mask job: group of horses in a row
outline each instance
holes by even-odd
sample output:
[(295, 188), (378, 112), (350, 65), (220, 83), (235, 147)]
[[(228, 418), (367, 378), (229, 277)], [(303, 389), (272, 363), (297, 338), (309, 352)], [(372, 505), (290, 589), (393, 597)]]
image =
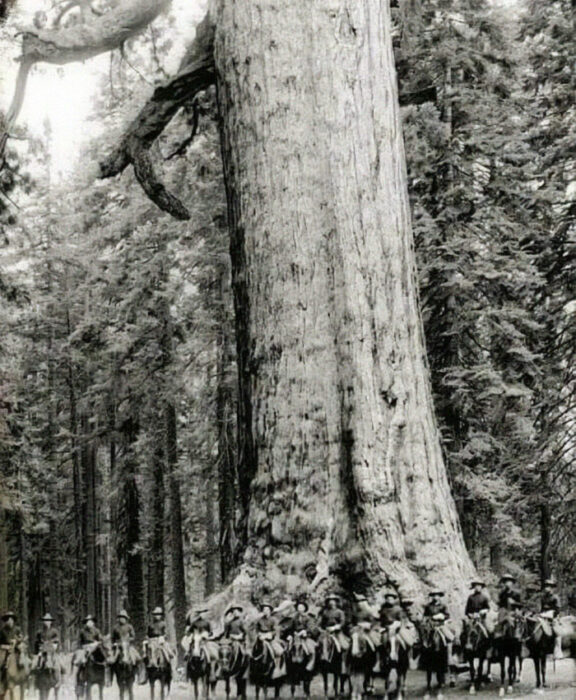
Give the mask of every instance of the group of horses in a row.
[[(490, 676), (491, 665), (496, 662), (500, 667), (500, 695), (510, 694), (519, 680), (523, 658), (529, 656), (534, 662), (537, 687), (546, 686), (546, 658), (553, 650), (554, 638), (550, 626), (540, 619), (511, 612), (499, 619), (497, 634), (491, 633), (484, 618), (479, 617), (469, 620), (466, 644), (462, 647), (444, 625), (430, 621), (419, 626), (416, 643), (410, 644), (400, 632), (380, 631), (375, 644), (374, 635), (358, 626), (351, 630), (348, 644), (343, 645), (329, 632), (323, 630), (313, 643), (305, 634), (296, 633), (286, 641), (281, 659), (271, 643), (259, 636), (251, 645), (232, 639), (221, 639), (209, 646), (203, 633), (194, 633), (190, 638), (185, 659), (185, 679), (192, 684), (195, 698), (214, 696), (218, 683), (223, 683), (226, 697), (230, 696), (233, 682), (236, 697), (246, 698), (248, 682), (252, 684), (256, 698), (271, 692), (278, 698), (283, 685), (289, 685), (293, 697), (298, 687), (308, 698), (314, 677), (319, 674), (323, 677), (324, 695), (361, 697), (373, 694), (375, 678), (382, 677), (385, 697), (403, 698), (409, 667), (416, 665), (426, 673), (426, 697), (430, 696), (434, 683), (440, 700), (446, 683), (454, 684), (456, 673), (465, 670), (470, 673), (469, 693), (474, 694)], [(148, 683), (152, 700), (158, 682), (162, 700), (170, 690), (172, 679), (172, 660), (159, 649), (148, 649), (143, 660), (135, 660), (127, 644), (108, 645), (99, 641), (86, 650), (85, 658), (73, 668), (76, 697), (90, 700), (92, 686), (96, 685), (102, 700), (104, 687), (116, 679), (121, 699), (133, 700), (135, 683)], [(57, 700), (65, 669), (53, 661), (58, 656), (46, 644), (32, 668), (26, 661), (26, 649), (22, 647), (9, 656), (0, 690), (0, 698), (19, 684), (22, 694), (32, 674), (41, 700), (46, 700), (51, 689)]]

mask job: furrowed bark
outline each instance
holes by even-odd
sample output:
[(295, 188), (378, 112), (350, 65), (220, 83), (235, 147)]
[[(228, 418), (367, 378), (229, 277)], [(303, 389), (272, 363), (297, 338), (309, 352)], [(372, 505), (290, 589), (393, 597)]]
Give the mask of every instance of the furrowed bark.
[(424, 596), (426, 584), (445, 586), (453, 605), (462, 604), (466, 579), (474, 571), (465, 549), (447, 479), (434, 418), (420, 319), (388, 3), (370, 0), (286, 4), (277, 0), (221, 0), (216, 25), (215, 49), (231, 235), (240, 381), (239, 470), (248, 541), (242, 580), (252, 579), (257, 588), (295, 590), (310, 570), (317, 586), (325, 579), (357, 591), (359, 586), (378, 590), (384, 583)]

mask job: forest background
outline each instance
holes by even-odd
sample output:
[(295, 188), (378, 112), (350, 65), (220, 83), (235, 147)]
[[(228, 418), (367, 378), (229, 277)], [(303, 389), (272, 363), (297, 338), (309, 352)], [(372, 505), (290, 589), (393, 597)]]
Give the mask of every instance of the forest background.
[[(139, 36), (99, 61), (97, 94), (85, 127), (89, 137), (67, 149), (48, 118), (38, 133), (21, 122), (9, 143), (7, 165), (0, 174), (0, 466), (0, 608), (16, 608), (24, 628), (33, 629), (46, 609), (72, 634), (82, 614), (91, 611), (105, 629), (126, 605), (140, 634), (151, 607), (164, 605), (174, 632), (179, 633), (188, 607), (223, 588), (232, 578), (247, 546), (241, 474), (238, 470), (236, 349), (226, 205), (214, 89), (208, 89), (186, 104), (154, 147), (166, 183), (190, 209), (191, 221), (178, 222), (156, 209), (131, 175), (93, 183), (93, 163), (112, 146), (155, 84), (166, 79), (183, 44), (178, 3)], [(466, 546), (476, 568), (493, 585), (504, 571), (517, 575), (523, 590), (536, 591), (542, 579), (556, 575), (564, 603), (576, 606), (573, 575), (576, 566), (575, 233), (575, 3), (568, 0), (489, 3), (484, 0), (392, 1), (394, 41), (427, 354), (444, 456)], [(313, 552), (298, 552), (290, 592), (299, 592), (315, 576)], [(349, 558), (336, 572), (343, 591), (363, 590), (362, 567)], [(7, 66), (15, 49), (13, 24), (2, 25), (3, 63)], [(54, 78), (67, 68), (41, 67), (35, 80)], [(263, 526), (275, 522), (273, 503), (261, 515)], [(282, 547), (282, 533), (270, 533), (270, 546)], [(78, 22), (75, 6), (62, 21)]]

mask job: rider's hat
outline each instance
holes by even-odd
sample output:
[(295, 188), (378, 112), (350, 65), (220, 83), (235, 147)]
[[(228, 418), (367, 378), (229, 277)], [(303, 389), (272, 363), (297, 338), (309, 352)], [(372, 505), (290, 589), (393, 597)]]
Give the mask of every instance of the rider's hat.
[(163, 616), (163, 609), (159, 606), (158, 606), (152, 611), (152, 615), (154, 616), (158, 615)]
[(269, 608), (272, 612), (274, 610), (274, 606), (268, 601), (262, 601), (259, 606), (259, 607), (261, 611), (265, 608)]
[(95, 619), (93, 615), (89, 614), (83, 618), (83, 622), (85, 623), (89, 621), (90, 620), (94, 621)]
[(41, 619), (41, 621), (54, 621), (54, 619), (50, 613), (45, 613)]
[(13, 611), (8, 611), (4, 613), (3, 613), (1, 618), (2, 620), (6, 620), (10, 618), (15, 619), (16, 619), (17, 616), (16, 615)]
[(544, 586), (549, 586), (554, 587), (556, 586), (556, 582), (553, 578), (549, 578), (544, 581)]
[(410, 597), (402, 597), (401, 600), (401, 605), (404, 606), (412, 606), (414, 603), (414, 599)]
[(126, 610), (123, 609), (119, 611), (117, 615), (117, 618), (124, 618), (127, 620), (129, 620), (129, 616)]
[(483, 587), (486, 585), (484, 581), (478, 578), (472, 580), (470, 585), (473, 587), (477, 585), (479, 585)]
[(434, 589), (429, 592), (429, 596), (444, 596), (445, 594), (443, 590), (439, 589)]
[(508, 580), (514, 582), (516, 582), (516, 578), (513, 575), (509, 574), (505, 574), (501, 576), (500, 582), (502, 583)]
[(231, 604), (226, 611), (226, 615), (235, 610), (237, 610), (241, 612), (243, 611), (243, 607), (241, 605), (237, 604)]
[(296, 608), (300, 605), (304, 605), (307, 612), (309, 610), (309, 606), (306, 600), (300, 599), (301, 600), (297, 600), (295, 604)]
[(393, 598), (397, 599), (398, 598), (398, 594), (393, 590), (387, 590), (384, 594), (384, 598)]
[(325, 598), (325, 602), (327, 602), (331, 600), (335, 600), (336, 602), (340, 602), (340, 597), (338, 594), (334, 593), (328, 593)]

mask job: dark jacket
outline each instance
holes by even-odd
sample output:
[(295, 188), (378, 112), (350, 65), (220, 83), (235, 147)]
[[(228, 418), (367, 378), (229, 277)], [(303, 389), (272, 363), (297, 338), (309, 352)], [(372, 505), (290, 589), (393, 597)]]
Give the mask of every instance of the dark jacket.
[(242, 620), (238, 619), (232, 619), (225, 623), (224, 633), (224, 637), (228, 638), (232, 635), (246, 637), (246, 629), (244, 624)]
[(484, 611), (488, 611), (490, 608), (490, 603), (488, 597), (484, 593), (480, 592), (476, 593), (476, 591), (469, 596), (466, 604), (465, 613), (467, 615), (478, 613)]
[(155, 638), (159, 637), (166, 636), (166, 623), (163, 619), (159, 621), (154, 621), (149, 624), (147, 630), (147, 638)]
[(262, 617), (257, 620), (255, 625), (257, 633), (276, 633), (277, 629), (277, 625), (275, 621), (272, 617)]
[(425, 607), (422, 615), (426, 618), (431, 618), (435, 615), (441, 613), (445, 616), (446, 619), (449, 619), (450, 615), (447, 607), (444, 603), (440, 602), (429, 602)]
[(113, 628), (111, 638), (112, 643), (134, 642), (135, 638), (135, 631), (132, 625), (128, 621), (123, 623), (117, 623), (115, 627)]
[(89, 628), (85, 625), (80, 629), (79, 640), (80, 646), (93, 643), (98, 641), (101, 642), (102, 640), (102, 635), (100, 631), (97, 627)]
[(343, 629), (346, 623), (346, 616), (343, 610), (339, 608), (332, 609), (324, 608), (321, 614), (320, 621), (320, 626), (325, 629), (333, 626), (340, 625)]
[(60, 645), (60, 634), (57, 628), (53, 627), (47, 628), (43, 626), (38, 631), (35, 638), (34, 647), (34, 653), (36, 654), (40, 653), (42, 646), (46, 643), (51, 643), (55, 645)]
[(511, 602), (514, 601), (519, 603), (521, 598), (520, 594), (517, 590), (505, 588), (499, 591), (498, 598), (498, 608), (511, 609)]
[(384, 627), (388, 626), (397, 621), (402, 621), (403, 615), (402, 608), (398, 605), (383, 604), (380, 609), (379, 614), (380, 624)]
[(22, 633), (19, 627), (15, 625), (14, 627), (10, 628), (6, 626), (2, 626), (0, 629), (0, 645), (9, 645), (16, 641), (22, 640)]
[(558, 595), (551, 592), (546, 591), (542, 594), (541, 603), (541, 611), (544, 612), (549, 610), (553, 610), (556, 616), (560, 613), (560, 600)]

